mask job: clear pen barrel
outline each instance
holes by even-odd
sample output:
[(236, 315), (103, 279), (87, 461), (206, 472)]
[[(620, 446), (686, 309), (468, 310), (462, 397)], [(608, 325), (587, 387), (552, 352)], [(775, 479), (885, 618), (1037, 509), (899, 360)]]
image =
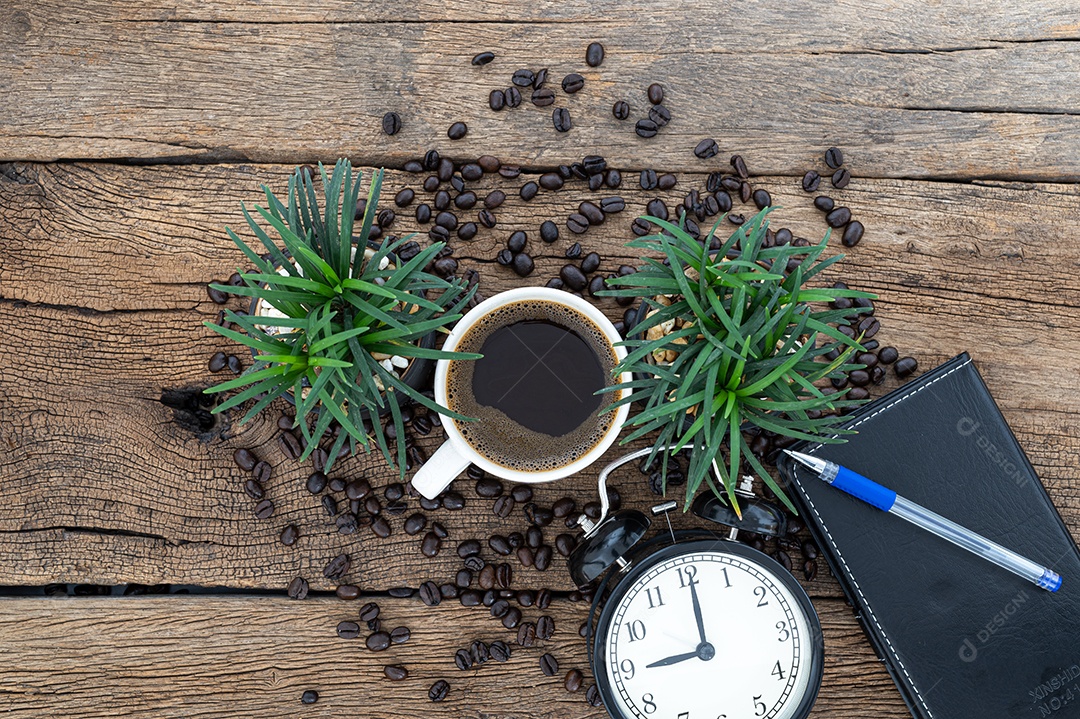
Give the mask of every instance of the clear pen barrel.
[(1062, 582), (1058, 574), (955, 523), (898, 495), (890, 512), (1004, 568), (1050, 591), (1056, 591)]

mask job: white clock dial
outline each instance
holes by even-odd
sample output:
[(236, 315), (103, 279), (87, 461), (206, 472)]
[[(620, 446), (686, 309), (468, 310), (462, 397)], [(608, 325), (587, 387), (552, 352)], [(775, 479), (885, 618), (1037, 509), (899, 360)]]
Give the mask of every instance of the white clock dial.
[(674, 556), (653, 566), (639, 576), (615, 602), (606, 638), (605, 670), (613, 699), (624, 716), (654, 719), (788, 719), (797, 711), (810, 679), (810, 655), (813, 643), (807, 618), (793, 592), (768, 568), (733, 553), (703, 551)]

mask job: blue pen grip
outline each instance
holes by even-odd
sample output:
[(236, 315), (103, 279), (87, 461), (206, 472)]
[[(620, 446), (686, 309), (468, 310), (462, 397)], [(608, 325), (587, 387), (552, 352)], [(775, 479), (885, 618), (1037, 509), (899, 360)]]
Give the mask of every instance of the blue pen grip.
[(891, 510), (897, 498), (897, 493), (867, 478), (841, 466), (831, 485), (883, 511), (887, 512)]

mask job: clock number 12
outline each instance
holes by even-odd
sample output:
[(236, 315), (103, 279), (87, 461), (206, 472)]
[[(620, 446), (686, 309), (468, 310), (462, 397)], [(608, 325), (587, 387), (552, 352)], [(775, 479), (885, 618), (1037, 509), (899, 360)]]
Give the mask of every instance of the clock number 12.
[(697, 567), (693, 565), (686, 565), (686, 566), (678, 568), (678, 574), (680, 582), (680, 588), (685, 588), (698, 583), (695, 579)]

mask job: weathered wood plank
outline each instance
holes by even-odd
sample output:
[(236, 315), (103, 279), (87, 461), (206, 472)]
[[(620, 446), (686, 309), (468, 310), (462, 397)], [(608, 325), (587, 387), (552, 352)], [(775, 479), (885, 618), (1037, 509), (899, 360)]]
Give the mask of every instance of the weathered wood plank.
[[(427, 608), (415, 600), (379, 599), (384, 627), (407, 626), (413, 631), (409, 641), (378, 654), (365, 650), (361, 640), (337, 639), (334, 629), (339, 620), (354, 618), (358, 604), (318, 598), (300, 602), (270, 597), (175, 596), (115, 599), (0, 599), (0, 632), (4, 637), (5, 670), (0, 674), (0, 709), (11, 716), (148, 717), (304, 716), (457, 717), (463, 716), (520, 717), (554, 718), (601, 717), (607, 714), (586, 704), (583, 691), (571, 695), (562, 688), (564, 672), (577, 667), (589, 675), (584, 643), (576, 629), (587, 615), (587, 605), (556, 600), (547, 611), (557, 626), (553, 639), (526, 650), (515, 645), (511, 661), (461, 673), (453, 664), (453, 651), (475, 639), (512, 641), (513, 634), (491, 619), (486, 610), (446, 606)], [(885, 670), (873, 655), (848, 607), (839, 600), (816, 601), (826, 636), (826, 673), (813, 717), (903, 717), (908, 715)], [(426, 697), (429, 685), (445, 678), (453, 687), (445, 703), (433, 704)], [(548, 678), (539, 671), (538, 658), (550, 651), (559, 661), (559, 674)], [(405, 682), (389, 682), (382, 673), (386, 664), (404, 664), (410, 671)], [(298, 699), (307, 688), (320, 692), (319, 703), (305, 707)], [(542, 613), (529, 608), (525, 618), (533, 620)]]
[[(687, 39), (722, 37), (753, 39), (747, 50), (791, 51), (805, 49), (828, 52), (859, 50), (914, 50), (947, 52), (980, 45), (1053, 39), (1074, 40), (1079, 31), (1071, 5), (1042, 0), (1007, 6), (989, 1), (927, 5), (910, 2), (868, 5), (852, 0), (842, 0), (825, 7), (804, 1), (768, 8), (749, 0), (736, 0), (721, 7), (706, 0), (686, 1), (649, 7), (650, 24), (675, 27)], [(196, 4), (179, 5), (157, 0), (126, 2), (95, 0), (71, 6), (54, 1), (13, 0), (4, 6), (13, 35), (41, 14), (66, 24), (93, 22), (161, 22), (330, 23), (408, 23), (445, 21), (461, 23), (520, 22), (533, 24), (562, 22), (591, 27), (607, 25), (622, 26), (640, 20), (640, 7), (614, 0), (522, 3), (503, 0), (484, 2), (456, 0), (403, 3), (395, 1), (321, 0), (297, 5), (278, 1), (214, 0)]]
[[(680, 24), (622, 22), (589, 26), (608, 49), (609, 60), (599, 69), (584, 68), (582, 28), (573, 24), (456, 23), (338, 24), (322, 23), (70, 22), (66, 9), (23, 9), (8, 17), (9, 51), (0, 60), (0, 90), (17, 111), (0, 118), (0, 159), (110, 158), (283, 161), (364, 152), (367, 162), (396, 166), (432, 144), (447, 148), (446, 129), (452, 121), (467, 120), (472, 130), (452, 150), (475, 155), (488, 150), (520, 164), (549, 164), (557, 155), (581, 155), (600, 150), (621, 167), (640, 167), (644, 162), (675, 171), (702, 167), (690, 151), (700, 137), (714, 135), (724, 148), (761, 150), (758, 172), (796, 175), (813, 165), (828, 144), (842, 143), (857, 171), (871, 176), (1072, 180), (1080, 176), (1080, 139), (1073, 115), (1080, 104), (1074, 84), (1058, 80), (1080, 71), (1080, 50), (1070, 41), (979, 44), (964, 52), (931, 52), (941, 44), (921, 45), (922, 52), (742, 50), (728, 34), (689, 18)], [(485, 105), (490, 89), (506, 87), (514, 68), (549, 66), (554, 83), (569, 71), (582, 71), (588, 81), (584, 92), (558, 100), (575, 116), (575, 129), (563, 137), (553, 131), (550, 110), (525, 105), (514, 112), (491, 113)], [(644, 117), (644, 88), (654, 80), (665, 84), (674, 120), (651, 142), (635, 137), (632, 124), (611, 118), (611, 102), (627, 97)], [(798, 49), (797, 36), (814, 34), (792, 20), (776, 22), (772, 37)], [(390, 108), (403, 114), (404, 130), (392, 139), (382, 135), (378, 119)], [(467, 64), (481, 42), (506, 59), (479, 69)], [(921, 7), (894, 16), (905, 21)]]
[[(228, 165), (132, 167), (108, 164), (12, 164), (0, 177), (0, 236), (6, 251), (0, 262), (0, 297), (96, 310), (197, 310), (210, 318), (216, 308), (207, 300), (205, 282), (226, 276), (244, 259), (223, 231), (229, 225), (248, 238), (239, 205), (266, 202), (258, 186), (265, 183), (281, 195), (289, 168), (276, 165)], [(891, 303), (910, 291), (933, 292), (953, 298), (974, 295), (997, 299), (1019, 299), (1050, 307), (1074, 304), (1080, 297), (1080, 252), (1066, 239), (1074, 234), (1072, 219), (1080, 212), (1080, 196), (1073, 185), (1052, 184), (974, 185), (918, 181), (857, 179), (845, 190), (823, 189), (867, 225), (865, 241), (847, 253), (842, 272)], [(512, 180), (489, 176), (469, 185), (482, 198), (492, 188), (504, 189), (509, 198), (497, 211), (499, 225), (467, 243), (453, 238), (456, 255), (471, 258), (462, 265), (477, 267), (487, 282), (543, 283), (565, 263), (563, 252), (574, 241), (603, 253), (605, 272), (637, 257), (622, 245), (633, 236), (628, 227), (654, 196), (664, 199), (673, 210), (691, 188), (704, 189), (705, 175), (687, 172), (673, 191), (641, 191), (637, 173), (627, 171), (621, 188), (591, 193), (578, 180), (556, 193), (543, 192), (526, 204), (516, 193), (535, 173)], [(753, 184), (769, 189), (778, 208), (771, 221), (817, 242), (827, 228), (796, 178), (756, 177)], [(564, 218), (582, 202), (613, 194), (624, 196), (628, 209), (578, 238), (565, 228)], [(383, 206), (392, 207), (392, 194), (406, 185), (418, 191), (412, 207), (397, 209), (394, 234), (427, 231), (414, 220), (415, 205), (432, 200), (419, 186), (427, 175), (387, 171)], [(528, 231), (538, 270), (524, 281), (492, 261), (510, 232)], [(543, 220), (554, 219), (562, 232), (558, 242), (549, 246), (537, 241), (538, 227)], [(456, 211), (462, 222), (476, 220), (475, 210)], [(734, 211), (749, 214), (757, 210), (736, 200)], [(761, 157), (749, 153), (746, 159), (752, 168)], [(65, 257), (80, 257), (79, 272)], [(123, 292), (113, 292), (112, 284), (122, 282)]]
[[(230, 346), (197, 325), (217, 308), (206, 300), (203, 281), (225, 275), (238, 254), (219, 228), (235, 221), (238, 202), (257, 200), (258, 181), (280, 182), (283, 168), (231, 166), (124, 168), (106, 165), (18, 166), (21, 182), (0, 182), (0, 235), (7, 250), (0, 262), (0, 317), (16, 330), (5, 347), (0, 397), (0, 469), (9, 501), (0, 506), (0, 583), (91, 582), (173, 582), (279, 588), (298, 572), (320, 581), (322, 564), (346, 547), (356, 560), (355, 580), (372, 589), (450, 578), (459, 564), (452, 550), (461, 539), (509, 530), (476, 499), (464, 513), (438, 515), (453, 533), (439, 559), (416, 564), (418, 539), (404, 536), (398, 519), (391, 540), (342, 538), (301, 484), (310, 470), (287, 461), (274, 443), (273, 417), (202, 440), (175, 421), (173, 411), (159, 403), (162, 389), (205, 386), (216, 379), (204, 367), (209, 353)], [(1069, 413), (1080, 397), (1059, 371), (1075, 363), (1076, 247), (1057, 238), (1069, 237), (1078, 202), (1069, 186), (995, 187), (900, 181), (860, 181), (840, 195), (870, 227), (866, 240), (844, 260), (841, 277), (880, 293), (881, 340), (917, 357), (925, 368), (961, 350), (970, 349), (1074, 532), (1080, 533), (1080, 486), (1067, 470), (1080, 456), (1076, 416)], [(489, 258), (512, 228), (534, 230), (542, 219), (569, 212), (579, 193), (564, 192), (500, 209), (500, 226), (459, 249), (459, 255)], [(275, 467), (269, 491), (279, 511), (269, 523), (255, 522), (230, 455), (237, 446), (257, 447)], [(776, 217), (810, 238), (821, 232), (820, 218), (791, 180), (763, 178), (781, 204)], [(630, 212), (584, 235), (586, 247), (602, 251), (611, 270), (626, 258), (621, 243)], [(568, 491), (582, 503), (594, 497), (595, 472), (538, 493), (545, 503)], [(517, 277), (491, 263), (463, 259), (463, 266), (480, 266), (487, 293), (521, 283)], [(547, 573), (520, 570), (514, 584), (570, 588), (558, 561)], [(539, 285), (563, 263), (558, 254), (571, 242), (565, 237), (538, 259), (539, 271), (526, 282)], [(639, 474), (630, 468), (618, 481), (629, 503), (643, 507), (650, 499)], [(377, 458), (350, 460), (341, 471), (367, 474), (380, 486), (392, 480)], [(290, 520), (305, 534), (296, 552), (280, 546), (276, 534)], [(836, 595), (836, 584), (821, 578), (810, 587), (815, 593)], [(625, 192), (637, 212), (647, 195)], [(1039, 362), (1029, 353), (1033, 336), (1040, 339)], [(613, 317), (620, 309), (604, 300)]]

